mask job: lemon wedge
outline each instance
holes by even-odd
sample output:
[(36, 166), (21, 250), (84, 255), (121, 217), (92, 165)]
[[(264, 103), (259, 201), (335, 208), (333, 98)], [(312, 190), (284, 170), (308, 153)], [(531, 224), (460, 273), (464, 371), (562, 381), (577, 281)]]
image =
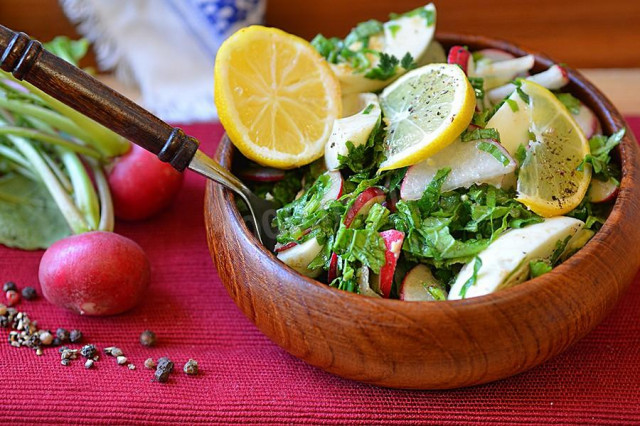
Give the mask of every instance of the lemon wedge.
[(521, 89), (528, 98), (530, 118), (530, 138), (528, 151), (519, 172), (517, 184), (518, 195), (517, 199), (536, 213), (544, 217), (549, 217), (563, 215), (578, 206), (586, 194), (591, 178), (591, 169), (589, 165), (585, 165), (582, 171), (577, 170), (586, 155), (590, 153), (589, 143), (571, 114), (557, 98), (547, 89), (538, 84), (523, 79)]
[(215, 68), (215, 102), (221, 122), (235, 146), (248, 158), (262, 165), (280, 168), (293, 168), (307, 164), (321, 157), (335, 121), (341, 114), (341, 96), (339, 83), (326, 62), (307, 41), (277, 29), (260, 26), (250, 26), (235, 33), (221, 45), (216, 57)]
[(385, 116), (386, 132), (384, 143), (385, 161), (380, 165), (380, 170), (395, 169), (419, 163), (449, 145), (467, 128), (472, 118), (476, 103), (474, 91), (460, 66), (448, 64), (431, 64), (411, 71), (401, 77), (385, 89), (380, 96), (380, 104)]

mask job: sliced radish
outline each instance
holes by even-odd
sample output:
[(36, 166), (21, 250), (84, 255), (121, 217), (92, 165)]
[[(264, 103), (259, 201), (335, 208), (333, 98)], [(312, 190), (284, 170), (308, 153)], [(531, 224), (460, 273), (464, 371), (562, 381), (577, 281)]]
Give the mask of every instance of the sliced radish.
[(443, 286), (432, 274), (430, 269), (426, 265), (420, 264), (410, 270), (405, 277), (402, 282), (399, 294), (400, 300), (411, 301), (432, 301), (436, 300), (429, 290), (430, 287), (434, 287), (440, 290), (444, 296), (445, 300), (447, 297), (447, 293)]
[[(558, 65), (553, 65), (550, 68), (543, 72), (526, 77), (526, 79), (537, 83), (550, 90), (557, 90), (569, 83), (568, 75), (566, 69)], [(511, 83), (493, 89), (488, 92), (488, 97), (492, 102), (496, 103), (508, 96), (517, 88)]]
[(285, 178), (285, 171), (279, 169), (267, 167), (258, 167), (252, 166), (244, 169), (239, 172), (239, 177), (246, 180), (257, 182), (277, 182)]
[(385, 202), (385, 192), (382, 189), (375, 187), (368, 188), (358, 195), (353, 204), (345, 216), (343, 223), (348, 228), (358, 216), (367, 215), (373, 204)]
[(393, 282), (394, 275), (398, 259), (400, 255), (404, 238), (404, 233), (396, 230), (388, 230), (379, 233), (383, 239), (386, 247), (385, 256), (385, 264), (381, 269), (380, 274), (372, 276), (372, 288), (379, 290), (385, 298), (389, 298)]
[[(295, 241), (291, 241), (291, 242), (284, 244), (276, 244), (274, 251), (277, 253), (288, 250), (289, 249), (299, 244), (299, 242)], [(311, 228), (307, 228), (309, 229), (304, 230), (299, 238), (300, 239), (311, 232)]]
[(496, 77), (502, 77), (512, 79), (521, 73), (529, 71), (535, 65), (535, 59), (533, 55), (527, 55), (525, 56), (498, 62), (482, 62), (477, 64), (475, 71), (475, 76), (482, 77), (487, 77), (491, 76)]
[(337, 278), (338, 256), (334, 251), (331, 256), (329, 265), (327, 281), (330, 283), (336, 278)]
[(469, 75), (469, 71), (472, 71), (474, 68), (473, 58), (471, 54), (468, 49), (462, 46), (456, 46), (451, 47), (446, 61), (450, 64), (455, 64), (460, 66), (465, 73), (465, 74)]
[(378, 123), (380, 119), (381, 111), (377, 95), (370, 93), (362, 93), (343, 97), (343, 108), (346, 110), (356, 110), (353, 114), (343, 118), (337, 119), (334, 123), (331, 135), (325, 146), (325, 164), (329, 170), (337, 170), (341, 165), (339, 157), (348, 155), (347, 141), (351, 142), (355, 147), (362, 145), (366, 143), (371, 133)]
[(507, 60), (514, 59), (515, 57), (514, 55), (506, 51), (499, 49), (489, 48), (487, 49), (482, 49), (476, 52), (475, 53), (480, 55), (483, 59), (487, 59), (494, 62), (506, 61)]
[[(461, 142), (459, 139), (438, 153), (422, 162), (410, 167), (406, 174), (401, 187), (401, 200), (415, 200), (421, 198), (425, 190), (436, 174), (438, 170), (447, 167), (452, 168), (441, 189), (443, 192), (462, 187), (468, 187), (475, 183), (492, 183), (501, 178), (514, 172), (517, 163), (499, 142), (489, 139), (466, 142)], [(499, 161), (490, 153), (478, 148), (497, 150), (503, 157), (506, 165)]]
[(325, 174), (329, 176), (329, 184), (327, 189), (321, 201), (321, 205), (325, 206), (324, 205), (331, 201), (339, 199), (342, 196), (343, 190), (344, 181), (340, 172), (338, 171), (330, 171), (325, 173)]
[(588, 107), (581, 102), (579, 108), (579, 113), (573, 116), (577, 123), (583, 131), (586, 137), (591, 138), (595, 134), (601, 132), (601, 125), (597, 117), (593, 111)]
[(315, 237), (313, 237), (301, 244), (297, 244), (292, 247), (277, 254), (277, 258), (295, 270), (303, 275), (313, 278), (317, 277), (322, 272), (322, 268), (318, 268), (314, 270), (309, 269), (308, 266), (316, 257), (321, 252), (322, 248)]
[(614, 199), (617, 195), (619, 191), (619, 188), (615, 181), (611, 178), (607, 181), (603, 181), (596, 179), (592, 179), (588, 191), (587, 196), (590, 201), (594, 203), (601, 203), (610, 201)]
[(372, 289), (370, 285), (371, 281), (371, 273), (369, 267), (363, 266), (357, 271), (359, 289), (359, 293), (366, 296), (380, 298), (381, 296), (373, 289)]

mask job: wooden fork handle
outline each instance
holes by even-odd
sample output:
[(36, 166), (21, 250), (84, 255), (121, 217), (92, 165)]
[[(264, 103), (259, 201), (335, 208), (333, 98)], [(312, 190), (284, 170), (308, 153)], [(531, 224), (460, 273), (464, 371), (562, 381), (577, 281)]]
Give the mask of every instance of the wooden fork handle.
[(88, 74), (45, 50), (40, 42), (30, 39), (25, 33), (18, 33), (0, 25), (0, 68), (17, 78), (28, 82), (51, 96), (158, 156), (160, 160), (170, 163), (177, 170), (182, 171), (189, 165), (198, 148), (198, 140), (187, 135), (179, 128), (174, 128), (125, 97), (100, 82)]

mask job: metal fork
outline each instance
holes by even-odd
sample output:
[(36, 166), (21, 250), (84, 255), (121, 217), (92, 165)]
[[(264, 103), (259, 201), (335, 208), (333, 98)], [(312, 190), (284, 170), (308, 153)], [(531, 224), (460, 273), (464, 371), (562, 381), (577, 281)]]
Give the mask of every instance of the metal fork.
[(158, 156), (160, 160), (170, 163), (174, 168), (181, 172), (188, 168), (220, 184), (233, 191), (242, 198), (250, 209), (253, 232), (260, 241), (271, 250), (275, 245), (275, 231), (271, 226), (271, 220), (275, 213), (276, 204), (258, 197), (235, 176), (198, 149), (199, 143), (196, 139), (187, 135), (179, 128), (174, 128), (124, 96), (106, 86), (88, 74), (45, 50), (40, 42), (33, 40), (23, 33), (18, 33), (0, 25), (0, 69), (10, 73), (17, 79), (26, 81), (53, 97)]

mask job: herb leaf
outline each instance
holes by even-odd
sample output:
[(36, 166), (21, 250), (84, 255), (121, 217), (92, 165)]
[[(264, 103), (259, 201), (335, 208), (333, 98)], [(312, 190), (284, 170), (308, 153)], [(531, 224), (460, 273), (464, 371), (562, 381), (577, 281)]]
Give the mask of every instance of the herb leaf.
[(465, 282), (460, 290), (459, 296), (464, 299), (466, 295), (468, 288), (476, 284), (477, 280), (478, 272), (482, 266), (482, 262), (480, 257), (476, 256), (474, 262), (472, 276)]

